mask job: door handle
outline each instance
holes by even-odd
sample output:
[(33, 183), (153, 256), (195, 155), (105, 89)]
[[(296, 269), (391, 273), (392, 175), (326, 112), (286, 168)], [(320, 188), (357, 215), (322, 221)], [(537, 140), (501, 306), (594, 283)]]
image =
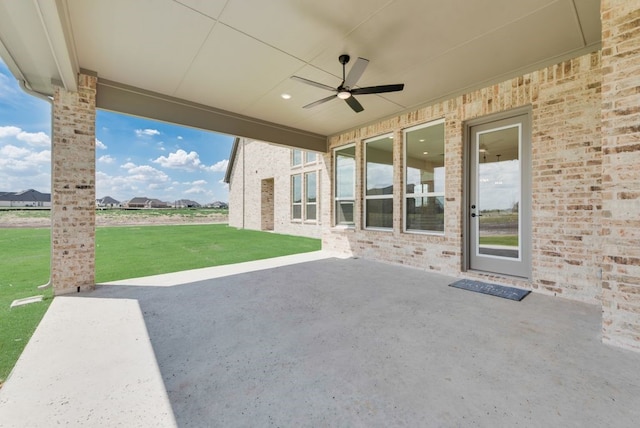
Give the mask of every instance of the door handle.
[(471, 217), (478, 217), (482, 216), (482, 215), (474, 213), (471, 213)]

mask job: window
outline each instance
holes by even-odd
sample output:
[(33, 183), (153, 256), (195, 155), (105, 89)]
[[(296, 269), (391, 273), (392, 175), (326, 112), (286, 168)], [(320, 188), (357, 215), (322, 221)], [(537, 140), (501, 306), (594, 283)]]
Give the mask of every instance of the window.
[(302, 220), (302, 176), (299, 174), (291, 176), (292, 208), (291, 216), (293, 220)]
[(315, 163), (317, 160), (317, 154), (314, 152), (309, 151), (305, 152), (305, 162), (306, 164)]
[(291, 161), (291, 166), (293, 167), (302, 165), (302, 151), (300, 150), (294, 149), (292, 150)]
[(310, 172), (305, 174), (305, 220), (311, 221), (315, 221), (317, 218), (317, 179), (317, 172)]
[(365, 187), (366, 191), (365, 200), (365, 228), (378, 228), (389, 229), (393, 228), (393, 139), (392, 135), (386, 135), (365, 141), (365, 150), (366, 180)]
[(339, 148), (334, 151), (335, 191), (335, 225), (341, 225), (354, 226), (355, 187), (355, 173), (356, 169), (355, 154), (355, 145)]
[(444, 232), (445, 171), (444, 162), (444, 120), (434, 122), (404, 130), (405, 152), (405, 231), (432, 232)]

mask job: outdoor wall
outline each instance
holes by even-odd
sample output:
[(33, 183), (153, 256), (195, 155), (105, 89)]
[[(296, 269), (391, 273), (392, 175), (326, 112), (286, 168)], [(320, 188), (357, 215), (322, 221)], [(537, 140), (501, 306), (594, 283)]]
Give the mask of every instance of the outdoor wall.
[(603, 340), (608, 343), (640, 351), (640, 37), (640, 1), (603, 0), (601, 5), (602, 23), (603, 99), (602, 109), (603, 161), (602, 190), (603, 194), (602, 245), (597, 247), (602, 255), (603, 276), (602, 280)]
[(52, 206), (51, 210), (52, 226), (51, 281), (56, 295), (93, 289), (95, 285), (95, 114), (96, 77), (80, 74), (77, 92), (69, 92), (57, 86), (55, 90), (53, 104), (52, 173)]
[[(273, 226), (273, 231), (279, 233), (320, 238), (321, 234), (321, 226), (320, 222), (311, 223), (291, 220), (291, 173), (302, 173), (316, 170), (321, 167), (321, 163), (309, 164), (292, 170), (291, 163), (291, 149), (259, 141), (240, 138), (230, 178), (229, 199), (229, 225), (233, 227), (260, 230), (268, 230), (268, 226)], [(263, 216), (268, 214), (262, 211), (266, 207), (263, 203), (265, 196), (272, 197), (263, 193), (264, 185), (273, 179), (273, 204), (274, 210), (272, 218), (264, 221)], [(319, 205), (318, 210), (323, 210)]]
[[(545, 293), (593, 303), (600, 301), (601, 292), (599, 276), (600, 260), (599, 218), (602, 207), (601, 194), (602, 155), (601, 148), (601, 74), (600, 53), (592, 53), (478, 90), (364, 127), (331, 137), (329, 142), (331, 149), (352, 143), (356, 143), (356, 224), (354, 228), (333, 227), (331, 186), (323, 186), (323, 249), (348, 253), (356, 256), (417, 267), (450, 275), (487, 278), (497, 282), (529, 288)], [(530, 107), (532, 123), (532, 276), (529, 281), (469, 272), (463, 273), (463, 174), (465, 139), (465, 123), (470, 120), (523, 107)], [(402, 129), (441, 118), (445, 119), (445, 236), (402, 233), (402, 202), (403, 176)], [(362, 225), (363, 165), (363, 139), (391, 132), (394, 136), (394, 227), (392, 232), (365, 230)], [(326, 154), (323, 161), (331, 169), (331, 154)]]

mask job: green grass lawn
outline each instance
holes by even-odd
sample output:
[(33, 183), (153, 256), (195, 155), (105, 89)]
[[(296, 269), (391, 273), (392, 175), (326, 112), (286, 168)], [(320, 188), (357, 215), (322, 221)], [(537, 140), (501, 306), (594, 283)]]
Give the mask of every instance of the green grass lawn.
[[(102, 282), (254, 260), (319, 250), (321, 246), (320, 240), (307, 238), (231, 228), (223, 224), (206, 225), (113, 227), (96, 228), (96, 282)], [(35, 287), (48, 281), (49, 273), (50, 243), (50, 229), (0, 229), (0, 383), (6, 378), (51, 302), (52, 291), (45, 292), (45, 301), (9, 309), (11, 302), (16, 299), (44, 294)]]
[(479, 237), (479, 243), (486, 245), (498, 245), (511, 246), (518, 247), (518, 235), (496, 235), (494, 236)]

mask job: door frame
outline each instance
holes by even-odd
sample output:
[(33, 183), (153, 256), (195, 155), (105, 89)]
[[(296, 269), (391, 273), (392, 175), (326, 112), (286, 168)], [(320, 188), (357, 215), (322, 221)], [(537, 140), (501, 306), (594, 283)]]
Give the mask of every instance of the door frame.
[[(470, 261), (472, 245), (470, 235), (471, 225), (470, 216), (471, 192), (475, 191), (471, 185), (471, 156), (472, 140), (471, 129), (475, 126), (487, 124), (519, 116), (525, 116), (523, 120), (525, 132), (523, 132), (521, 146), (523, 159), (521, 172), (523, 181), (528, 180), (526, 187), (529, 193), (521, 195), (522, 200), (528, 197), (528, 203), (531, 210), (528, 220), (521, 224), (521, 231), (523, 236), (528, 235), (528, 239), (523, 242), (523, 254), (527, 254), (529, 259), (526, 274), (522, 279), (531, 279), (532, 275), (531, 266), (533, 237), (532, 232), (532, 166), (532, 106), (529, 105), (472, 119), (464, 122), (463, 139), (463, 184), (462, 189), (463, 193), (462, 220), (463, 235), (462, 244), (462, 272), (470, 271), (475, 272), (470, 266)], [(514, 277), (512, 275), (496, 272), (485, 272), (495, 275), (509, 277)]]

